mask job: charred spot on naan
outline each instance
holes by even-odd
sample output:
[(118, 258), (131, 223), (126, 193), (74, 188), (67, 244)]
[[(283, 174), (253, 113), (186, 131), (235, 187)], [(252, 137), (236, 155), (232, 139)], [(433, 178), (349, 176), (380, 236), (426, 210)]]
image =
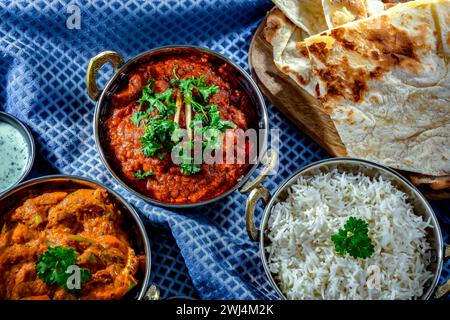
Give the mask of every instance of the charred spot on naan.
[(304, 42), (305, 41), (301, 41), (296, 43), (295, 46), (298, 50), (299, 55), (309, 59), (309, 55), (308, 50)]
[(329, 49), (327, 43), (323, 42), (315, 42), (311, 44), (308, 46), (307, 44), (308, 51), (310, 55), (314, 55), (318, 60), (322, 62), (326, 62), (331, 53), (331, 49)]
[(304, 85), (307, 85), (310, 81), (310, 79), (308, 77), (307, 79), (305, 78), (299, 73), (294, 69), (291, 68), (287, 65), (286, 65), (281, 68), (281, 71), (286, 74), (290, 74), (294, 75), (298, 82)]
[[(321, 69), (313, 68), (314, 71), (323, 82), (326, 83), (326, 94), (321, 97), (318, 86), (316, 86), (316, 92), (319, 97), (326, 101), (333, 100), (334, 98), (343, 97), (348, 98), (357, 103), (362, 100), (367, 89), (367, 85), (365, 79), (369, 77), (364, 68), (360, 67), (352, 67), (347, 57), (343, 57), (342, 62), (338, 65), (332, 65), (327, 69)], [(347, 81), (342, 81), (344, 80), (341, 78), (348, 79)]]
[[(328, 68), (313, 66), (313, 71), (326, 86), (326, 91), (322, 97), (319, 93), (318, 97), (328, 101), (338, 97), (343, 97), (356, 103), (361, 102), (367, 89), (367, 81), (379, 79), (386, 73), (392, 71), (394, 67), (406, 69), (413, 74), (419, 74), (423, 68), (417, 52), (426, 52), (432, 49), (428, 43), (426, 37), (427, 32), (417, 32), (416, 36), (412, 36), (405, 30), (400, 29), (392, 24), (389, 17), (384, 15), (376, 21), (368, 20), (357, 27), (335, 28), (322, 35), (305, 40), (307, 49), (311, 55)], [(354, 61), (370, 61), (370, 64), (357, 65)], [(423, 30), (428, 25), (422, 25)]]

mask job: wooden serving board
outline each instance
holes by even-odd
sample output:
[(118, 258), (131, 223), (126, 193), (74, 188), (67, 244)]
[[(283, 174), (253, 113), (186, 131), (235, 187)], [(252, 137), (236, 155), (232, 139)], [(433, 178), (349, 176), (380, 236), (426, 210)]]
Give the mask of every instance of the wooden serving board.
[[(324, 110), (318, 100), (299, 87), (295, 82), (278, 70), (273, 61), (273, 52), (271, 44), (266, 41), (264, 35), (264, 29), (266, 22), (265, 18), (257, 29), (250, 44), (249, 53), (249, 67), (253, 78), (263, 93), (270, 101), (275, 106), (302, 131), (308, 135), (318, 144), (334, 157), (344, 157), (348, 156), (345, 147), (342, 142), (330, 117)], [(427, 198), (438, 200), (450, 199), (450, 190), (447, 188), (443, 190), (433, 190), (423, 184), (418, 186)], [(401, 172), (410, 178), (418, 174), (406, 172)]]
[(249, 54), (249, 66), (252, 76), (265, 96), (289, 119), (298, 127), (329, 153), (334, 156), (343, 157), (347, 156), (346, 149), (341, 140), (330, 117), (322, 108), (318, 100), (299, 87), (295, 82), (278, 70), (273, 61), (273, 57), (272, 46), (265, 40), (263, 31), (267, 19), (264, 19), (256, 31), (250, 45)]

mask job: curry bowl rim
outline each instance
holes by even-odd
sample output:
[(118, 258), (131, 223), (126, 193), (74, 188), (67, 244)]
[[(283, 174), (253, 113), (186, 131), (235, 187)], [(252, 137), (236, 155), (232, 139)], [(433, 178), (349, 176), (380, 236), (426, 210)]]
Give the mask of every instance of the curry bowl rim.
[[(268, 133), (269, 127), (267, 107), (263, 95), (253, 79), (244, 69), (222, 54), (207, 48), (199, 46), (184, 44), (176, 44), (157, 47), (143, 52), (126, 61), (111, 77), (101, 92), (95, 106), (95, 112), (93, 120), (94, 134), (96, 147), (100, 155), (101, 160), (109, 172), (121, 186), (131, 193), (145, 201), (160, 207), (176, 209), (188, 209), (207, 205), (225, 198), (233, 192), (241, 188), (250, 178), (261, 162), (261, 156), (266, 152), (268, 144)], [(235, 185), (223, 193), (213, 198), (207, 200), (194, 203), (177, 203), (163, 202), (152, 198), (141, 193), (124, 181), (117, 172), (113, 169), (108, 160), (100, 136), (101, 109), (107, 107), (107, 98), (111, 88), (120, 79), (120, 75), (133, 64), (137, 64), (143, 59), (150, 55), (156, 55), (170, 52), (170, 50), (190, 50), (208, 54), (230, 65), (237, 73), (241, 75), (246, 83), (253, 90), (254, 96), (250, 92), (246, 92), (253, 100), (252, 106), (254, 110), (261, 109), (261, 114), (257, 119), (257, 123), (263, 125), (264, 133), (262, 142), (258, 134), (258, 154), (258, 159), (246, 172), (243, 176), (239, 177)]]

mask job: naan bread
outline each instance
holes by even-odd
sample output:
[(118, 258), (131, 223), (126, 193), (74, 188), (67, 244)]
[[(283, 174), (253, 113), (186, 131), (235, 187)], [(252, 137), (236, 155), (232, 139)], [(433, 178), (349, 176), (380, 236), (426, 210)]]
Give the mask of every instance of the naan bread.
[(419, 0), (397, 5), (380, 15), (350, 23), (304, 40), (309, 53), (312, 71), (317, 80), (315, 92), (329, 113), (350, 156), (367, 159), (399, 169), (430, 175), (441, 176), (450, 174), (450, 93), (449, 52), (450, 0)]
[(268, 42), (272, 44), (273, 48), (273, 54), (274, 62), (278, 69), (293, 79), (295, 82), (300, 83), (302, 88), (307, 90), (309, 94), (314, 94), (314, 89), (316, 82), (311, 83), (312, 78), (311, 67), (309, 59), (309, 54), (303, 41), (307, 36), (306, 32), (292, 23), (284, 15), (279, 9), (275, 8), (271, 12), (267, 18), (265, 30), (265, 37)]
[(313, 35), (321, 32), (327, 29), (327, 26), (322, 5), (321, 0), (273, 0), (276, 6), (296, 25), (309, 35)]
[(272, 0), (275, 4), (284, 14), (293, 23), (310, 36), (314, 35), (329, 29), (370, 16), (378, 14), (404, 0), (337, 0)]
[[(286, 13), (290, 13), (291, 18), (294, 14), (294, 21), (299, 21), (303, 18), (294, 11), (286, 12), (286, 8), (293, 8), (298, 1), (290, 0), (283, 1), (285, 12), (276, 7), (270, 12), (266, 20), (265, 33), (265, 37), (268, 42), (272, 44), (274, 62), (277, 68), (294, 80), (298, 84), (311, 95), (315, 95), (314, 89), (317, 82), (311, 71), (311, 66), (307, 49), (303, 40), (309, 36), (308, 32), (301, 28), (286, 17)], [(323, 17), (330, 23), (332, 18), (336, 25), (365, 17), (367, 13), (376, 14), (383, 11), (386, 6), (392, 6), (392, 4), (386, 4), (378, 0), (365, 0), (370, 1), (371, 5), (369, 5), (363, 0), (321, 0), (324, 6), (323, 8), (327, 14)], [(344, 10), (346, 19), (340, 18)], [(325, 31), (327, 27), (322, 24), (323, 29), (319, 32)], [(366, 4), (369, 11), (366, 12)], [(354, 14), (347, 14), (352, 11)], [(334, 12), (334, 16), (330, 11)], [(331, 4), (333, 8), (331, 11)]]
[(389, 9), (400, 3), (408, 2), (410, 0), (365, 0), (365, 4), (367, 13), (367, 16), (372, 16), (380, 14), (384, 11)]
[(368, 15), (366, 8), (365, 0), (322, 0), (322, 4), (326, 21), (328, 28), (332, 28), (350, 22), (357, 20), (366, 18)]
[(265, 39), (273, 46), (273, 56), (274, 62), (278, 69), (287, 75), (291, 78), (310, 94), (314, 96), (314, 88), (317, 82), (313, 81), (315, 79), (311, 72), (311, 67), (309, 58), (309, 54), (303, 41), (308, 36), (306, 32), (291, 22), (276, 6), (269, 14), (266, 19), (266, 24), (264, 30)]
[(269, 13), (266, 19), (266, 22), (264, 30), (264, 36), (266, 40), (272, 45), (273, 49), (273, 56), (274, 60), (279, 60), (293, 33), (298, 27), (289, 20), (282, 12), (278, 7), (274, 7)]

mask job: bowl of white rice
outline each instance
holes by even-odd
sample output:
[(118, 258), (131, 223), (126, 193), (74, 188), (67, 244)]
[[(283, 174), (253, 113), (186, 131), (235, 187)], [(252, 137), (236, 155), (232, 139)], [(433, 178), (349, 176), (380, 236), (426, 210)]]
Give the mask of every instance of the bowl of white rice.
[[(443, 240), (437, 219), (431, 207), (421, 193), (405, 178), (391, 169), (365, 160), (335, 158), (314, 163), (296, 172), (281, 185), (271, 197), (266, 188), (260, 186), (252, 190), (247, 201), (246, 212), (247, 228), (250, 238), (259, 242), (261, 259), (269, 281), (282, 299), (319, 300), (402, 300), (431, 298), (438, 282), (443, 262)], [(255, 209), (260, 198), (266, 203), (259, 229), (254, 224)]]

